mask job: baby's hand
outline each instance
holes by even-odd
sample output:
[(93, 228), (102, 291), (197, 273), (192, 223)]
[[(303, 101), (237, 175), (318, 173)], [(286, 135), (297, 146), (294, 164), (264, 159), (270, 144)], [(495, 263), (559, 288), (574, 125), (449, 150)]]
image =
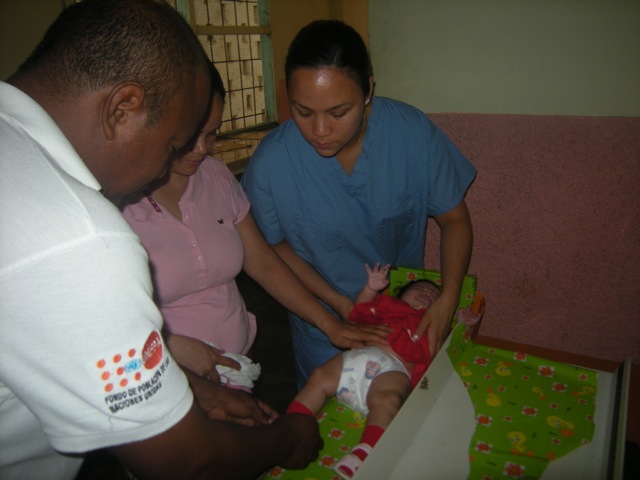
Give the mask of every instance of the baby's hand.
[(389, 283), (387, 276), (390, 268), (390, 264), (381, 267), (379, 262), (374, 265), (373, 269), (367, 264), (365, 264), (365, 269), (368, 275), (367, 286), (370, 289), (377, 292), (385, 288)]

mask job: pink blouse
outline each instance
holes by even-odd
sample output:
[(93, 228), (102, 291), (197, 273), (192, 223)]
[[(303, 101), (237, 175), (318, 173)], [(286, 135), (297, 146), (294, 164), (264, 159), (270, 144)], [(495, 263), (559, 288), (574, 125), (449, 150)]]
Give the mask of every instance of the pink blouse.
[(248, 312), (234, 279), (242, 268), (244, 257), (243, 245), (235, 225), (243, 220), (251, 206), (242, 188), (223, 162), (208, 156), (189, 181), (188, 186), (179, 203), (182, 214), (181, 222), (151, 198), (144, 197), (136, 203), (128, 205), (123, 210), (124, 217), (139, 237), (149, 256), (156, 297), (165, 322), (164, 328), (173, 333), (192, 337), (215, 345), (229, 352), (246, 354), (255, 338), (256, 326), (255, 316)]

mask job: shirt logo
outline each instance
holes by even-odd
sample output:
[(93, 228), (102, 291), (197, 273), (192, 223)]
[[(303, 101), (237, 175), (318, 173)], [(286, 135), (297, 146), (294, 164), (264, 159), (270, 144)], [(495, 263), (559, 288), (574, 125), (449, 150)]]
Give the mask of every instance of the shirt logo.
[(144, 367), (147, 369), (152, 369), (161, 361), (163, 354), (163, 345), (162, 340), (158, 332), (154, 330), (150, 335), (145, 343), (142, 355)]
[(170, 364), (170, 357), (165, 355), (163, 341), (158, 331), (152, 331), (141, 349), (130, 348), (124, 353), (116, 353), (112, 355), (103, 357), (96, 362), (101, 382), (101, 387), (105, 395), (104, 401), (111, 413), (116, 413), (151, 399), (162, 387), (162, 378)]
[(137, 383), (141, 381), (143, 376), (143, 369), (150, 370), (157, 366), (163, 358), (163, 344), (160, 335), (157, 331), (153, 331), (147, 339), (140, 354), (136, 348), (131, 348), (125, 353), (116, 353), (109, 358), (102, 358), (96, 363), (96, 367), (100, 370), (100, 377), (103, 382), (103, 388), (106, 393), (110, 392), (119, 387), (126, 388), (131, 383)]

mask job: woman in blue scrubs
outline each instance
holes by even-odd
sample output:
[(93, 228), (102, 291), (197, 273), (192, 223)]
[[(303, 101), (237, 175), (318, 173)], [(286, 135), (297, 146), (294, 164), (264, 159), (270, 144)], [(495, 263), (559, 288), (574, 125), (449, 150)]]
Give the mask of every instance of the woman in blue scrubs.
[(359, 289), (366, 280), (363, 265), (374, 263), (423, 267), (427, 219), (433, 217), (441, 231), (442, 295), (426, 312), (414, 335), (428, 334), (431, 351), (436, 352), (446, 334), (459, 299), (460, 288), (470, 259), (472, 244), (472, 227), (464, 196), (476, 173), (475, 169), (444, 134), (419, 109), (395, 100), (373, 96), (373, 80), (371, 63), (364, 41), (353, 28), (339, 21), (319, 20), (304, 27), (290, 45), (286, 62), (287, 93), (292, 117), (263, 139), (252, 158), (242, 180), (252, 205), (252, 213), (267, 240), (314, 294), (335, 314), (337, 321), (332, 325), (314, 326), (290, 313), (298, 384), (301, 388), (314, 368), (322, 364), (343, 348), (360, 347), (365, 339), (358, 326), (345, 323)]

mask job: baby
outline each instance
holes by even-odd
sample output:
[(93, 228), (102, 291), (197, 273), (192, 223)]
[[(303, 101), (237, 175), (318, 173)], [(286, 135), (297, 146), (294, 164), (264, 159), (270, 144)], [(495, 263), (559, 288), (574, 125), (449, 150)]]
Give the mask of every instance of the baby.
[(349, 317), (350, 321), (363, 324), (387, 324), (395, 330), (388, 337), (389, 345), (371, 344), (363, 348), (348, 350), (337, 355), (313, 372), (305, 386), (296, 396), (286, 412), (314, 415), (322, 408), (327, 398), (336, 394), (339, 401), (368, 417), (359, 444), (335, 464), (334, 469), (342, 478), (348, 479), (352, 477), (378, 441), (395, 416), (413, 388), (422, 377), (431, 361), (426, 334), (416, 339), (413, 335), (425, 311), (440, 296), (440, 287), (426, 280), (420, 280), (410, 283), (400, 291), (397, 298), (379, 293), (388, 285), (387, 277), (389, 265), (381, 267), (379, 263), (372, 268), (365, 264), (368, 281), (355, 299), (356, 304)]

